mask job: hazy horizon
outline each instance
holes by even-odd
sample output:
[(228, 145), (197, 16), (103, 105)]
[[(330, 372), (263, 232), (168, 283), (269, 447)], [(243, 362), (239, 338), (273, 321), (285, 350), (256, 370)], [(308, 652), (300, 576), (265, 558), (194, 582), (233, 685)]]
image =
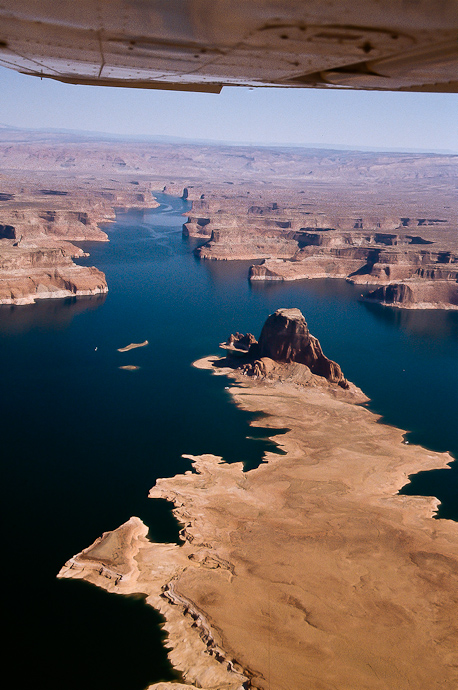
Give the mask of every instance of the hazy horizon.
[(51, 134), (73, 135), (82, 139), (130, 142), (138, 142), (176, 144), (189, 144), (213, 146), (235, 146), (259, 148), (296, 148), (347, 151), (355, 151), (365, 153), (411, 153), (445, 155), (458, 155), (458, 150), (454, 151), (450, 149), (425, 149), (400, 147), (394, 148), (357, 145), (352, 146), (330, 142), (321, 143), (311, 142), (293, 142), (287, 143), (234, 141), (173, 136), (172, 135), (120, 134), (101, 131), (77, 129), (42, 127), (18, 127), (0, 122), (0, 129), (22, 132), (29, 132)]
[(363, 91), (316, 89), (249, 88), (225, 87), (219, 95), (213, 94), (72, 85), (25, 75), (0, 67), (0, 83), (2, 87), (2, 102), (0, 108), (0, 124), (21, 129), (62, 130), (126, 138), (161, 137), (216, 143), (263, 146), (292, 146), (401, 152), (458, 153), (458, 94)]

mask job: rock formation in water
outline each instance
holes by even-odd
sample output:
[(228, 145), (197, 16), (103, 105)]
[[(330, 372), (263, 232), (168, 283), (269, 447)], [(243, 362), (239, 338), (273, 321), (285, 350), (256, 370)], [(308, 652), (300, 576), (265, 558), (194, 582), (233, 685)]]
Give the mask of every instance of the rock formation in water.
[(30, 304), (39, 299), (59, 298), (73, 296), (85, 296), (106, 293), (108, 289), (105, 275), (95, 267), (85, 267), (76, 265), (71, 258), (85, 256), (83, 250), (67, 242), (56, 243), (50, 240), (43, 240), (39, 243), (33, 242), (15, 242), (14, 240), (0, 239), (0, 304), (12, 304), (19, 305)]
[(288, 363), (293, 362), (304, 364), (314, 373), (325, 378), (331, 382), (340, 384), (345, 387), (346, 381), (338, 364), (326, 357), (323, 353), (318, 339), (310, 334), (304, 317), (299, 309), (279, 309), (267, 318), (262, 330), (258, 345), (259, 357), (268, 357), (276, 361)]
[(386, 306), (399, 307), (410, 309), (429, 309), (433, 308), (458, 309), (458, 280), (454, 282), (445, 280), (425, 281), (416, 281), (412, 280), (399, 283), (392, 283), (381, 286), (366, 295), (364, 299), (369, 302), (372, 301), (378, 302)]
[[(245, 357), (250, 360), (241, 366), (243, 373), (253, 376), (265, 376), (279, 370), (274, 363), (305, 365), (313, 374), (323, 377), (332, 383), (336, 383), (343, 388), (350, 387), (339, 365), (325, 356), (317, 338), (311, 335), (304, 317), (299, 309), (292, 308), (288, 309), (279, 309), (269, 316), (264, 325), (258, 343), (252, 334), (243, 335), (239, 333), (230, 336), (226, 342), (220, 346), (227, 351), (229, 356)], [(303, 379), (308, 381), (308, 376), (304, 374)]]
[(58, 147), (36, 146), (33, 152), (23, 143), (9, 145), (3, 148), (0, 141), (0, 154), (8, 158), (8, 172), (0, 175), (2, 190), (0, 194), (0, 304), (28, 304), (40, 299), (99, 294), (108, 291), (105, 275), (94, 267), (77, 266), (71, 259), (89, 255), (69, 242), (92, 241), (107, 241), (108, 236), (100, 226), (115, 221), (117, 211), (133, 208), (142, 209), (158, 206), (151, 194), (151, 183), (147, 181), (112, 177), (97, 179), (92, 175), (88, 177), (71, 172), (51, 172), (46, 168), (55, 166), (64, 160)]
[(257, 344), (257, 341), (254, 335), (250, 333), (244, 334), (237, 332), (235, 334), (231, 334), (228, 338), (225, 344), (220, 345), (223, 349), (227, 349), (230, 353), (231, 352), (242, 355), (247, 355), (250, 351), (251, 347)]

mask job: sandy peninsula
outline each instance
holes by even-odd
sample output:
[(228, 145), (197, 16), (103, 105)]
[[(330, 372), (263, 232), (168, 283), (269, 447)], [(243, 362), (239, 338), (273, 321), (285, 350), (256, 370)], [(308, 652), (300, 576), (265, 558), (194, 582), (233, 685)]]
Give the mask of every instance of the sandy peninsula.
[(184, 685), (159, 683), (150, 688), (178, 688), (290, 690), (426, 690), (458, 687), (458, 526), (455, 522), (432, 519), (437, 507), (437, 499), (397, 495), (411, 473), (448, 466), (453, 457), (404, 443), (404, 431), (380, 423), (380, 419), (364, 406), (365, 395), (351, 383), (345, 388), (307, 370), (306, 366), (296, 362), (266, 367), (267, 375), (247, 375), (223, 358), (207, 357), (194, 365), (231, 378), (229, 390), (239, 408), (266, 413), (255, 425), (290, 431), (275, 438), (284, 455), (268, 452), (262, 465), (246, 473), (241, 463), (229, 464), (212, 455), (188, 456), (194, 469), (172, 478), (159, 479), (149, 494), (152, 499), (164, 498), (174, 504), (174, 514), (182, 526), (182, 544), (154, 544), (147, 539), (147, 527), (135, 516), (115, 531), (107, 533), (64, 565), (58, 577), (81, 578), (118, 594), (144, 593), (147, 601), (165, 616), (170, 661), (182, 674)]

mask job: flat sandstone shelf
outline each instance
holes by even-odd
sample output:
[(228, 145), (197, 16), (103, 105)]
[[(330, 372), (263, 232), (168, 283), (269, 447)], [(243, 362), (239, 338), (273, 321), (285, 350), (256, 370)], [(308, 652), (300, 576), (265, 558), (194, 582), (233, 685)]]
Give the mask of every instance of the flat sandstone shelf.
[[(191, 687), (237, 689), (249, 680), (251, 687), (276, 690), (391, 690), (395, 688), (439, 690), (458, 686), (458, 527), (454, 522), (431, 519), (438, 502), (433, 498), (396, 495), (411, 473), (448, 466), (452, 457), (403, 443), (403, 431), (380, 423), (379, 418), (359, 403), (365, 398), (351, 383), (348, 391), (315, 376), (309, 385), (249, 378), (221, 366), (216, 357), (197, 361), (196, 365), (235, 378), (238, 386), (229, 388), (239, 408), (267, 413), (256, 425), (291, 429), (276, 441), (287, 455), (268, 453), (258, 469), (244, 473), (241, 463), (227, 464), (211, 454), (191, 458), (194, 472), (158, 480), (149, 497), (164, 498), (175, 504), (174, 514), (183, 525), (183, 545), (150, 543), (146, 526), (135, 517), (68, 561), (58, 576), (82, 578), (117, 594), (146, 593), (148, 603), (165, 615), (170, 660)], [(180, 688), (179, 684), (157, 683), (152, 689)]]

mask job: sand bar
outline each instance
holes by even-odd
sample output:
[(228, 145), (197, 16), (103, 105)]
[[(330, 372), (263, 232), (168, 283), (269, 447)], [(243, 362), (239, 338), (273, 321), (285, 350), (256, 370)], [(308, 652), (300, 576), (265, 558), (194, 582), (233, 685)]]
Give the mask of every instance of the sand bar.
[(122, 348), (118, 348), (117, 352), (126, 352), (137, 348), (144, 347), (148, 345), (148, 340), (143, 341), (145, 342), (139, 343), (132, 343)]
[[(403, 443), (403, 431), (379, 423), (378, 417), (357, 402), (365, 398), (353, 385), (348, 392), (314, 376), (308, 386), (298, 386), (294, 378), (271, 381), (247, 379), (210, 358), (198, 361), (198, 368), (211, 368), (235, 378), (237, 385), (229, 388), (237, 404), (245, 410), (262, 410), (268, 414), (255, 424), (291, 430), (275, 439), (287, 455), (268, 453), (261, 467), (245, 474), (241, 464), (227, 464), (211, 454), (191, 458), (195, 472), (158, 480), (149, 495), (153, 498), (165, 498), (174, 503), (176, 516), (183, 525), (183, 545), (153, 544), (146, 539), (147, 527), (136, 517), (67, 562), (59, 576), (83, 578), (116, 593), (145, 592), (149, 603), (165, 615), (171, 663), (183, 672), (184, 683), (208, 689), (249, 687), (276, 690), (394, 690), (437, 690), (458, 685), (458, 524), (431, 518), (437, 506), (437, 499), (396, 495), (412, 472), (447, 466), (452, 457)], [(151, 686), (165, 690), (168, 684)]]

